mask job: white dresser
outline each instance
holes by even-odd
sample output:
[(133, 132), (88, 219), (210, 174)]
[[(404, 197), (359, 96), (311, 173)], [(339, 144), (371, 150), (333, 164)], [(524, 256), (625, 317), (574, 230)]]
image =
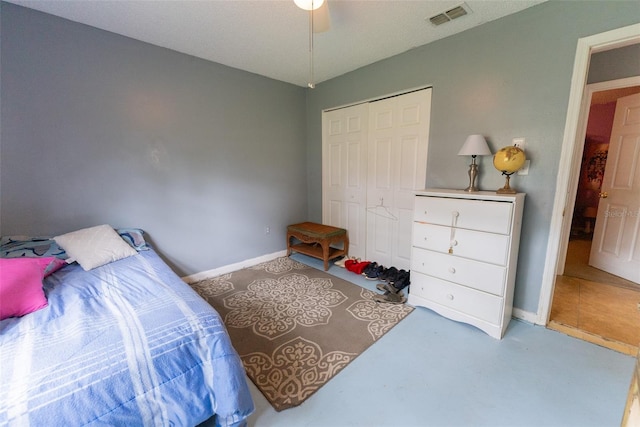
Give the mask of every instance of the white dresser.
[(474, 325), (496, 339), (501, 339), (511, 319), (514, 287), (522, 217), (525, 193), (507, 195), (486, 191), (470, 193), (462, 190), (428, 189), (416, 193), (415, 200), (411, 263), (411, 282), (408, 301), (410, 305), (427, 307), (450, 319)]

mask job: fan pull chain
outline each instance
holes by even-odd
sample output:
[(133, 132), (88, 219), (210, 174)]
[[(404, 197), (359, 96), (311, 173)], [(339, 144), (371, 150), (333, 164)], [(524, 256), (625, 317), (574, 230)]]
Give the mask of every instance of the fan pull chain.
[(459, 214), (457, 211), (453, 211), (452, 214), (452, 219), (450, 233), (450, 246), (448, 250), (448, 254), (453, 254), (453, 248), (457, 243), (455, 240), (455, 230), (457, 223), (457, 221)]
[(314, 69), (313, 34), (313, 16), (314, 12), (313, 8), (309, 12), (309, 73), (310, 79), (308, 83), (308, 87), (312, 89), (315, 88), (314, 77)]

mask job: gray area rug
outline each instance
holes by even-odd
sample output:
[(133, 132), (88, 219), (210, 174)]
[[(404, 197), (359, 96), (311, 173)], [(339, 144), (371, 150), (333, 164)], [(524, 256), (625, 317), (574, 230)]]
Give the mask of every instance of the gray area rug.
[(411, 306), (380, 303), (371, 300), (376, 293), (286, 257), (282, 257), (256, 266), (194, 283), (190, 285), (221, 314), (234, 346), (239, 354), (249, 377), (277, 411), (299, 405), (303, 402), (413, 310)]

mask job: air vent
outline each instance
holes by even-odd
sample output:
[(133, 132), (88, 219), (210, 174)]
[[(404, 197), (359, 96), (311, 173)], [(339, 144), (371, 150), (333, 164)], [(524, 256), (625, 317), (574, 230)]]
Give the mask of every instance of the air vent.
[(442, 13), (436, 15), (429, 18), (429, 21), (434, 25), (440, 25), (450, 21), (461, 17), (466, 15), (471, 12), (466, 4), (462, 4), (457, 6)]
[(437, 26), (450, 21), (450, 17), (449, 19), (444, 13), (441, 13), (441, 14), (434, 16), (428, 19), (432, 22), (431, 23)]

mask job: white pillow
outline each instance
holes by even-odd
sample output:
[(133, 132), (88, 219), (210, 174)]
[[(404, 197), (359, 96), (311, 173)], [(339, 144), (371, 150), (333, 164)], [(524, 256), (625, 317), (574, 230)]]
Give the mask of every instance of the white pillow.
[(75, 231), (62, 235), (54, 237), (55, 242), (65, 250), (71, 259), (75, 259), (82, 267), (86, 271), (139, 253), (122, 239), (114, 229), (108, 225), (101, 225)]

